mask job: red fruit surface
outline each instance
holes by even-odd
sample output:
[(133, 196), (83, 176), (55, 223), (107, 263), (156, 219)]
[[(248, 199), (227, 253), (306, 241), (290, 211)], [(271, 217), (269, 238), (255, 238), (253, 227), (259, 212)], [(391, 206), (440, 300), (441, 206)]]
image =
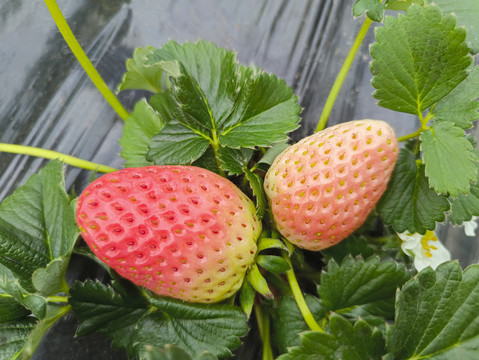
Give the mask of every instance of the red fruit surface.
[(255, 217), (255, 207), (250, 199), (228, 180), (207, 170), (191, 166), (150, 166), (139, 168), (129, 168), (104, 175), (90, 184), (79, 197), (77, 205), (77, 221), (82, 231), (83, 238), (98, 257), (122, 276), (161, 295), (182, 299), (191, 302), (217, 302), (234, 294), (241, 285), (247, 268), (254, 260), (256, 249), (256, 240), (261, 230), (261, 223)]
[(275, 223), (280, 233), (291, 242), (301, 248), (316, 251), (327, 248), (343, 240), (362, 224), (376, 204), (385, 190), (398, 156), (398, 143), (393, 131), (387, 123), (377, 120), (359, 120), (333, 126), (305, 138), (285, 150), (276, 158), (265, 177), (265, 190), (269, 200)]

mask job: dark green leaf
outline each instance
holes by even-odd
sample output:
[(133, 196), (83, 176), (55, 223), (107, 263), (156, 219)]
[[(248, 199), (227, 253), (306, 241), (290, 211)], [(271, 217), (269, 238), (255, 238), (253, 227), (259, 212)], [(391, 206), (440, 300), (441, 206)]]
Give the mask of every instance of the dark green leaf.
[(434, 116), (434, 121), (437, 122), (443, 121), (448, 122), (452, 122), (457, 126), (463, 129), (467, 129), (471, 127), (473, 122), (479, 119), (479, 101), (476, 100), (479, 98), (479, 66), (474, 66), (468, 76), (468, 77), (446, 96), (440, 101), (437, 104), (431, 112)]
[(30, 314), (30, 311), (16, 301), (11, 295), (5, 294), (0, 292), (0, 323), (12, 321), (21, 319)]
[(18, 320), (13, 322), (0, 323), (0, 360), (11, 360), (17, 358), (17, 357), (29, 335), (37, 322), (37, 320), (31, 317), (29, 317), (22, 320)]
[(244, 147), (252, 148), (256, 146), (261, 147), (268, 147), (275, 143), (287, 140), (287, 134), (298, 127), (300, 107), (297, 103), (297, 98), (290, 87), (282, 80), (273, 75), (261, 73), (252, 79), (249, 79), (243, 87), (236, 106), (233, 112), (221, 126), (219, 140), (222, 145), (235, 148)]
[(421, 148), (425, 165), (425, 173), (429, 180), (429, 184), (439, 193), (448, 194), (454, 197), (461, 193), (468, 193), (470, 188), (470, 182), (475, 182), (477, 179), (477, 163), (478, 159), (473, 150), (472, 144), (464, 137), (464, 131), (450, 122), (440, 122), (432, 125), (430, 129), (421, 134)]
[(176, 121), (172, 121), (163, 128), (161, 132), (153, 137), (150, 144), (150, 150), (148, 151), (146, 159), (153, 162), (156, 165), (189, 165), (194, 161), (200, 158), (205, 152), (209, 145), (210, 141), (205, 135), (191, 129)]
[(39, 268), (33, 273), (32, 280), (33, 285), (38, 292), (45, 295), (53, 295), (60, 292), (65, 292), (68, 290), (68, 286), (65, 280), (65, 273), (69, 262), (69, 258), (62, 257), (54, 260), (48, 264), (46, 268)]
[(379, 0), (357, 0), (353, 6), (353, 15), (356, 17), (360, 16), (365, 13), (367, 14), (367, 17), (376, 22), (381, 22), (384, 16), (385, 10), (385, 5)]
[(267, 205), (267, 200), (263, 185), (263, 180), (257, 174), (252, 172), (248, 169), (245, 169), (245, 176), (249, 183), (254, 195), (256, 199), (256, 217), (261, 220), (263, 218)]
[(479, 2), (476, 0), (425, 0), (426, 3), (436, 5), (440, 7), (443, 14), (451, 14), (456, 17), (458, 26), (464, 26), (467, 32), (466, 40), (474, 55), (479, 52), (479, 29), (477, 25), (477, 20), (479, 17)]
[(337, 311), (354, 306), (362, 305), (383, 300), (390, 300), (393, 302), (396, 290), (410, 278), (404, 267), (393, 261), (386, 261), (380, 262), (377, 257), (372, 257), (366, 260), (359, 258), (348, 257), (339, 265), (333, 260), (328, 263), (326, 271), (321, 274), (321, 284), (318, 289), (319, 295), (324, 306), (333, 311)]
[(272, 255), (258, 255), (257, 258), (257, 264), (266, 270), (273, 273), (283, 273), (291, 269), (290, 264), (280, 256)]
[(68, 256), (71, 252), (79, 233), (75, 220), (74, 212), (64, 188), (63, 165), (60, 161), (53, 161), (30, 178), (25, 185), (21, 186), (10, 196), (6, 198), (0, 206), (0, 263), (10, 269), (24, 285), (31, 289), (31, 278), (36, 269), (46, 267), (50, 261), (61, 256)]
[(219, 160), (221, 163), (221, 169), (229, 173), (229, 175), (241, 175), (247, 167), (253, 155), (254, 151), (253, 149), (242, 148), (240, 149), (235, 149), (222, 147), (218, 150)]
[(396, 359), (427, 358), (444, 360), (449, 359), (476, 359), (479, 345), (479, 265), (474, 265), (469, 267), (463, 272), (460, 266), (457, 262), (452, 261), (439, 265), (435, 272), (429, 267), (423, 270), (413, 279), (408, 282), (397, 295), (396, 304), (396, 319), (394, 328), (392, 328), (388, 337), (388, 349), (391, 353), (390, 359)]
[(265, 171), (267, 171), (270, 166), (273, 162), (275, 158), (287, 148), (290, 146), (287, 142), (282, 142), (275, 144), (270, 148), (267, 151), (264, 155), (258, 162), (255, 166)]
[(208, 351), (218, 357), (226, 357), (231, 356), (231, 350), (241, 345), (240, 337), (245, 335), (248, 330), (245, 315), (240, 308), (227, 305), (214, 305), (190, 304), (179, 301), (153, 297), (149, 300), (158, 310), (139, 321), (134, 341), (140, 346), (146, 344), (158, 347), (162, 347), (167, 344), (174, 344), (182, 348), (193, 358), (200, 356), (204, 351)]
[(269, 238), (263, 237), (258, 240), (257, 247), (257, 251), (258, 253), (264, 250), (273, 249), (281, 249), (289, 252), (289, 248), (286, 246), (284, 242), (278, 239), (274, 238)]
[(309, 359), (322, 360), (334, 360), (338, 359), (347, 360), (380, 360), (385, 352), (385, 342), (381, 332), (373, 328), (363, 320), (359, 320), (353, 325), (342, 317), (336, 314), (331, 316), (330, 323), (331, 333), (311, 332), (303, 333), (301, 346), (291, 348), (289, 353), (279, 357), (278, 360), (305, 360)]
[(248, 281), (244, 281), (241, 288), (240, 293), (240, 298), (239, 298), (241, 309), (242, 307), (243, 311), (247, 316), (249, 318), (253, 309), (255, 298), (255, 292), (251, 285)]
[(217, 160), (213, 149), (210, 145), (203, 155), (198, 159), (194, 161), (194, 162), (190, 165), (204, 168), (213, 172), (219, 174), (219, 170)]
[[(138, 167), (152, 165), (153, 163), (147, 160), (146, 156), (149, 150), (149, 146), (152, 138), (162, 130), (169, 118), (165, 120), (158, 111), (155, 110), (147, 101), (143, 99), (136, 104), (134, 110), (125, 121), (125, 125), (123, 131), (123, 135), (119, 141), (120, 145), (124, 148), (120, 155), (126, 160), (125, 167)], [(157, 95), (164, 100), (168, 95), (168, 93)]]
[(392, 225), (397, 232), (401, 233), (406, 231), (423, 234), (428, 230), (434, 230), (436, 227), (436, 222), (442, 222), (445, 218), (445, 211), (449, 210), (450, 204), (445, 196), (437, 194), (434, 190), (429, 187), (428, 179), (424, 176), (424, 165), (417, 166), (414, 154), (408, 150), (401, 149), (395, 168), (388, 185), (388, 188), (378, 204), (378, 210), (386, 224)]
[(479, 216), (479, 184), (470, 185), (472, 186), (468, 195), (460, 194), (454, 199), (451, 199), (451, 209), (450, 220), (452, 224), (459, 225), (466, 221), (470, 221), (473, 216)]
[(332, 247), (322, 250), (321, 253), (323, 254), (326, 261), (333, 259), (338, 263), (340, 263), (348, 256), (356, 257), (360, 256), (365, 259), (373, 255), (375, 250), (370, 245), (367, 238), (360, 236), (349, 236), (349, 237)]
[(146, 90), (155, 93), (161, 92), (164, 86), (164, 74), (161, 64), (155, 65), (146, 65), (149, 55), (153, 53), (155, 49), (150, 46), (143, 48), (137, 48), (133, 55), (133, 59), (129, 59), (126, 63), (127, 72), (123, 75), (122, 82), (118, 85), (117, 92), (130, 89), (135, 89)]
[(175, 345), (167, 344), (163, 348), (159, 348), (148, 345), (144, 345), (141, 349), (139, 355), (139, 360), (218, 360), (218, 358), (209, 352), (205, 352), (200, 355), (197, 358), (193, 359), (189, 354), (179, 347)]
[(147, 310), (147, 304), (144, 299), (136, 297), (124, 297), (119, 294), (111, 287), (98, 282), (88, 281), (83, 283), (78, 282), (71, 288), (69, 301), (75, 313), (82, 321), (81, 325), (77, 329), (77, 335), (82, 336), (98, 331), (108, 334), (122, 328), (125, 328), (135, 323), (144, 315)]
[(407, 15), (400, 14), (398, 18), (392, 17), (385, 17), (383, 28), (377, 28), (375, 33), (377, 42), (371, 45), (370, 50), (373, 60), (371, 64), (371, 71), (373, 75), (372, 84), (375, 89), (374, 96), (378, 101), (379, 105), (389, 109), (414, 114), (421, 114), (444, 97), (468, 76), (466, 70), (471, 65), (471, 58), (468, 54), (469, 50), (464, 41), (466, 34), (463, 28), (455, 28), (455, 19), (451, 16), (442, 16), (439, 8), (434, 6), (422, 7), (418, 5), (412, 5), (407, 10)]
[[(310, 329), (304, 320), (293, 296), (282, 296), (279, 301), (279, 306), (275, 311), (272, 324), (273, 324), (273, 337), (275, 345), (277, 346), (280, 353), (286, 353), (287, 349), (293, 346), (299, 346), (301, 343), (301, 339), (300, 334)], [(305, 300), (316, 321), (319, 322), (325, 317), (326, 313), (325, 309), (321, 305), (319, 299), (309, 294), (305, 294)]]

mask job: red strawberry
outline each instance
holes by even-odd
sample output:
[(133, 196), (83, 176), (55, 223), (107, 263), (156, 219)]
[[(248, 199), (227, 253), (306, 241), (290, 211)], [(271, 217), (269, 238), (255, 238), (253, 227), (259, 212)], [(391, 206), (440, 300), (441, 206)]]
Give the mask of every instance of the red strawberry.
[(83, 237), (94, 253), (122, 276), (161, 295), (173, 297), (192, 302), (217, 302), (234, 294), (240, 287), (248, 266), (255, 260), (256, 240), (261, 230), (261, 223), (255, 217), (255, 208), (251, 200), (228, 180), (207, 170), (191, 166), (150, 166), (139, 168), (128, 168), (105, 175), (90, 184), (80, 196), (77, 205), (77, 221), (82, 230)]
[(314, 134), (289, 147), (275, 159), (265, 178), (265, 190), (270, 202), (275, 223), (280, 233), (293, 243), (302, 248), (317, 251), (332, 246), (347, 237), (363, 223), (385, 190), (398, 155), (398, 144), (393, 131), (386, 122), (375, 120), (360, 120), (337, 125)]

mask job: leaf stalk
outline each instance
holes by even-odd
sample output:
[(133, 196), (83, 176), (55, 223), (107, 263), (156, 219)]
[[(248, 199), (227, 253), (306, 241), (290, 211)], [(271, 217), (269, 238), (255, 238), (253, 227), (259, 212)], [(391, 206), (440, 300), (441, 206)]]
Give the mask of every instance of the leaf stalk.
[(271, 345), (270, 338), (270, 319), (268, 315), (264, 315), (260, 304), (255, 304), (254, 309), (258, 326), (258, 327), (263, 344), (263, 353), (262, 360), (273, 360), (274, 358)]

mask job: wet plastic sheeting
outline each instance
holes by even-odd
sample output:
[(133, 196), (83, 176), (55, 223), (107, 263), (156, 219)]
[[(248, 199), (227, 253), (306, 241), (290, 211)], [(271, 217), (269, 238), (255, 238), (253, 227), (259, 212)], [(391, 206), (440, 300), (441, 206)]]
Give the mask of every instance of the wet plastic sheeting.
[[(351, 13), (353, 0), (170, 0), (59, 0), (59, 5), (83, 47), (111, 88), (115, 88), (125, 70), (125, 62), (135, 48), (150, 45), (159, 47), (170, 39), (180, 42), (204, 39), (237, 51), (240, 62), (248, 64), (252, 63), (285, 79), (299, 97), (303, 111), (302, 127), (292, 135), (294, 140), (312, 133), (330, 88), (363, 19), (353, 20)], [(122, 167), (118, 140), (122, 132), (123, 122), (102, 98), (76, 61), (60, 35), (42, 0), (0, 0), (0, 142), (42, 147), (115, 167)], [(359, 52), (331, 115), (329, 124), (364, 118), (381, 118), (390, 122), (399, 136), (414, 131), (417, 125), (414, 117), (379, 108), (371, 95), (368, 44), (373, 38), (372, 30)], [(93, 336), (83, 339), (72, 339), (74, 319), (68, 319), (54, 328), (36, 355), (36, 359), (99, 359), (121, 359), (121, 355), (109, 349), (109, 343)], [(46, 163), (43, 159), (1, 153), (0, 158), (0, 201)], [(448, 242), (454, 256), (461, 256), (466, 263), (477, 262), (477, 248), (464, 252), (476, 242), (470, 238), (464, 238), (462, 230), (446, 228), (443, 232), (453, 235)], [(89, 179), (89, 172), (67, 167), (67, 185), (81, 189)], [(125, 91), (119, 97), (128, 109), (146, 93)], [(73, 267), (77, 273), (86, 276), (89, 270), (79, 263)]]

